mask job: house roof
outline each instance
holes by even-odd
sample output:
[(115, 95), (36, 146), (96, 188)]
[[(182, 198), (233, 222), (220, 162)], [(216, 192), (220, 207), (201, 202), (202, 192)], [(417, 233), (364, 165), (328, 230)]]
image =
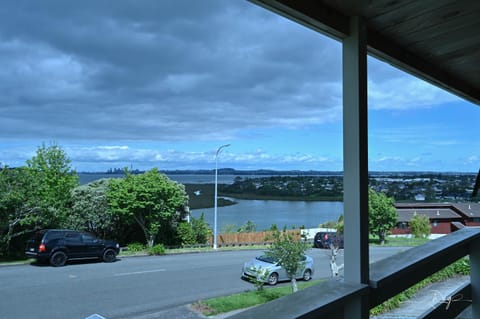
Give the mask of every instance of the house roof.
[(412, 209), (397, 209), (398, 217), (398, 222), (407, 222), (411, 220), (414, 216), (419, 215), (425, 215), (431, 220), (442, 220), (444, 219), (449, 220), (456, 219), (460, 220), (462, 217), (458, 214), (454, 212), (452, 208), (442, 208), (438, 209), (432, 208), (426, 208)]
[(480, 31), (480, 0), (394, 0), (390, 1), (370, 0), (348, 0), (344, 1), (330, 0), (307, 1), (289, 0), (251, 0), (251, 1), (313, 29), (339, 40), (348, 36), (350, 17), (359, 16), (366, 22), (368, 50), (369, 54), (438, 86), (476, 104), (480, 104)]
[(440, 219), (465, 218), (480, 218), (480, 203), (469, 202), (471, 203), (396, 203), (395, 206), (399, 215), (399, 221), (408, 221), (412, 218), (414, 214), (422, 214), (426, 215), (431, 219)]
[(479, 218), (480, 216), (480, 203), (454, 203), (453, 206), (454, 207), (463, 214), (468, 217), (473, 218)]

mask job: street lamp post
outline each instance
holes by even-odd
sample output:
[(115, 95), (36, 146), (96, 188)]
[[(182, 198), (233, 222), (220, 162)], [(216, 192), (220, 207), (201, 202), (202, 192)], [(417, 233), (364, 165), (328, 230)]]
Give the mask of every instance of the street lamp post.
[(215, 179), (214, 200), (214, 232), (213, 245), (213, 249), (217, 249), (217, 193), (218, 173), (218, 157), (223, 148), (230, 146), (230, 144), (226, 144), (219, 147), (216, 152), (215, 159)]

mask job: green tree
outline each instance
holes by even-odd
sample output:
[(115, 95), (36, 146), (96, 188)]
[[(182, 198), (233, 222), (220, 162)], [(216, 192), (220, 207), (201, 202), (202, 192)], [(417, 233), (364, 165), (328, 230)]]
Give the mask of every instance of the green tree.
[(384, 194), (375, 192), (373, 189), (369, 189), (369, 232), (374, 235), (378, 236), (381, 244), (384, 244), (386, 237), (389, 232), (396, 224), (398, 219), (398, 215), (394, 206), (393, 198), (388, 197)]
[(252, 221), (249, 220), (237, 230), (237, 232), (244, 233), (256, 232), (256, 228), (257, 228), (256, 224)]
[(300, 240), (300, 234), (296, 236), (290, 232), (283, 231), (283, 232), (277, 231), (273, 233), (273, 242), (265, 254), (278, 262), (278, 264), (284, 268), (288, 277), (291, 281), (292, 287), (292, 292), (298, 291), (296, 279), (296, 275), (299, 269), (303, 267), (302, 263), (304, 263), (303, 258), (306, 251), (310, 246), (308, 243)]
[(58, 227), (65, 219), (71, 203), (71, 190), (78, 185), (78, 177), (75, 171), (71, 169), (70, 162), (65, 152), (57, 145), (47, 147), (43, 144), (37, 151), (35, 156), (26, 162), (26, 166), (13, 169), (6, 167), (1, 168), (0, 177), (0, 242), (4, 253), (9, 251), (11, 241), (17, 237), (41, 227)]
[(85, 185), (77, 186), (72, 192), (72, 204), (71, 211), (61, 227), (87, 231), (104, 238), (111, 237), (116, 237), (116, 229), (119, 219), (108, 207), (107, 194), (108, 186), (110, 179), (100, 179)]
[(205, 222), (205, 216), (203, 212), (200, 217), (198, 219), (192, 217), (191, 220), (191, 225), (195, 238), (195, 242), (199, 244), (206, 244), (213, 233), (209, 227), (208, 223)]
[(125, 218), (134, 220), (141, 228), (149, 247), (153, 246), (158, 235), (161, 234), (163, 243), (172, 244), (176, 238), (176, 230), (178, 223), (182, 221), (186, 215), (186, 211), (188, 200), (188, 196), (183, 185), (169, 179), (166, 175), (161, 173), (155, 168), (142, 174), (134, 175), (126, 170), (126, 177), (119, 179), (112, 179), (109, 184), (107, 195), (109, 206), (113, 213)]
[(196, 243), (195, 236), (191, 224), (185, 221), (181, 222), (180, 222), (177, 228), (177, 234), (179, 238), (180, 242), (182, 246), (191, 245), (195, 244)]
[(409, 227), (411, 232), (414, 236), (416, 238), (425, 238), (429, 236), (431, 232), (430, 220), (429, 220), (428, 216), (422, 214), (418, 214), (414, 216), (413, 216), (411, 220), (409, 222)]
[(27, 161), (26, 169), (27, 169), (33, 184), (30, 195), (32, 199), (36, 201), (35, 206), (41, 211), (32, 222), (45, 227), (58, 227), (66, 218), (71, 202), (71, 192), (78, 184), (78, 176), (71, 166), (71, 162), (64, 150), (57, 145), (54, 144), (47, 147), (43, 144), (37, 150), (36, 155)]
[(0, 169), (0, 253), (8, 255), (10, 252), (10, 244), (13, 239), (33, 230), (36, 224), (31, 222), (36, 220), (41, 210), (35, 204), (36, 201), (29, 195), (33, 192), (33, 186), (32, 179), (25, 167), (15, 168), (4, 167)]

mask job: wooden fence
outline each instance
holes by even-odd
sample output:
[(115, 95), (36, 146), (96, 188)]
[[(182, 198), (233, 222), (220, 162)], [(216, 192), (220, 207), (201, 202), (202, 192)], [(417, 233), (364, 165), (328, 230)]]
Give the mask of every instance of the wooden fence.
[[(261, 231), (263, 232), (239, 233), (233, 233), (221, 234), (217, 235), (217, 245), (222, 246), (222, 245), (226, 246), (233, 245), (268, 244), (273, 241), (273, 231)], [(299, 240), (301, 239), (300, 230), (298, 229), (291, 230), (286, 230), (287, 233), (291, 234)]]

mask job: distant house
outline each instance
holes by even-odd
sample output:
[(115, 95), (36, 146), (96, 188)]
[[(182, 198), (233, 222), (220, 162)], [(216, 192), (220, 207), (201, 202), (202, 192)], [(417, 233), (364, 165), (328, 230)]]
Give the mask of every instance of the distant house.
[(430, 221), (432, 234), (447, 234), (459, 228), (458, 225), (469, 226), (480, 226), (480, 203), (397, 203), (395, 205), (398, 215), (398, 221), (396, 227), (392, 231), (392, 235), (410, 234), (409, 221), (416, 215), (427, 215)]
[(418, 194), (416, 195), (415, 196), (415, 200), (418, 201), (425, 201), (425, 195), (423, 194)]

